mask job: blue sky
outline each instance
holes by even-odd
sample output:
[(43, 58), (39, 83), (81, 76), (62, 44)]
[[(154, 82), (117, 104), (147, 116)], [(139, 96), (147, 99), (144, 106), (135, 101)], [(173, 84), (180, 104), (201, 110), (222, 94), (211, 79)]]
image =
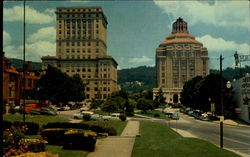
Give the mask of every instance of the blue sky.
[[(233, 55), (236, 50), (243, 55), (250, 54), (249, 46), (250, 40), (250, 16), (249, 3), (247, 0), (237, 1), (234, 0), (222, 1), (160, 1), (155, 1), (59, 1), (55, 2), (45, 1), (34, 1), (26, 2), (26, 60), (37, 61), (41, 61), (41, 56), (51, 55), (55, 55), (55, 12), (56, 7), (65, 6), (102, 6), (108, 20), (108, 54), (114, 57), (119, 65), (119, 69), (135, 67), (143, 65), (151, 66), (155, 65), (155, 50), (158, 46), (171, 32), (171, 28), (172, 24), (178, 17), (182, 17), (188, 24), (189, 33), (193, 34), (198, 41), (202, 42), (205, 47), (207, 47), (210, 58), (210, 68), (214, 69), (218, 69), (219, 65), (219, 55), (222, 54), (225, 58), (223, 62), (223, 67), (234, 67), (234, 60)], [(4, 50), (7, 57), (16, 58), (22, 58), (23, 30), (23, 2), (8, 2), (4, 1), (4, 21), (3, 26)], [(249, 62), (245, 62), (243, 65), (249, 64)]]

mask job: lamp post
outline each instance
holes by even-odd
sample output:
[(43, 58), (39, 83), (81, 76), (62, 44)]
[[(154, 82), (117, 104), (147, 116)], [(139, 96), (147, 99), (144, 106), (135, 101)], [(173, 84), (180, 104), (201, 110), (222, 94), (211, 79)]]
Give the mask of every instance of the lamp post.
[[(223, 103), (223, 84), (222, 69), (222, 61), (223, 59), (221, 54), (220, 57), (220, 71), (221, 87), (221, 111), (220, 126), (220, 147), (223, 148), (223, 122), (224, 118), (223, 111), (224, 110)], [(227, 81), (226, 86), (227, 88), (231, 88), (231, 82), (229, 81)]]

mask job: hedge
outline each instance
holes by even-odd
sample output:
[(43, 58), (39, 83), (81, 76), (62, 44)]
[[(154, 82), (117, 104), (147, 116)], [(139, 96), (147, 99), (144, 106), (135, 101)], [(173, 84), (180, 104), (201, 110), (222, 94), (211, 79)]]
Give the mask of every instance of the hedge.
[(77, 123), (61, 122), (55, 122), (51, 123), (47, 123), (49, 124), (43, 126), (44, 129), (49, 128), (71, 128), (82, 129), (87, 130), (89, 129), (89, 125), (84, 123)]
[(64, 133), (68, 131), (68, 129), (64, 128), (48, 128), (50, 129), (46, 129), (42, 130), (41, 135), (41, 136), (45, 141), (46, 139), (48, 143), (52, 145), (63, 145), (64, 141)]
[(95, 132), (88, 130), (72, 129), (66, 132), (65, 132), (64, 136), (64, 140), (63, 149), (74, 149), (81, 150), (94, 151), (95, 147), (96, 140), (97, 134)]
[(117, 135), (117, 131), (115, 129), (110, 123), (101, 121), (99, 122), (97, 122), (89, 124), (89, 130), (91, 130), (98, 133), (107, 133), (112, 136), (113, 136)]

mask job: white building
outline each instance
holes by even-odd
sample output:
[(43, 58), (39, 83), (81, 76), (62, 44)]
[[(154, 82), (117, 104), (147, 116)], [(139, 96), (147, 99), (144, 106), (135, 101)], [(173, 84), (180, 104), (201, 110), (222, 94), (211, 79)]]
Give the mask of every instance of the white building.
[(246, 76), (240, 79), (233, 82), (233, 90), (235, 93), (235, 99), (239, 108), (238, 111), (236, 108), (236, 112), (239, 112), (239, 118), (248, 123), (250, 123), (250, 75), (248, 74), (246, 74)]

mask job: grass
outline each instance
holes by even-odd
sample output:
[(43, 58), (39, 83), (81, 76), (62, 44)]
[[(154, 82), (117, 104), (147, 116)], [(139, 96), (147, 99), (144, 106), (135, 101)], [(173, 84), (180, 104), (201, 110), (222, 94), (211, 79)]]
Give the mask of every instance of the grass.
[(148, 122), (141, 122), (140, 127), (140, 131), (141, 137), (137, 137), (135, 143), (134, 148), (132, 153), (132, 157), (152, 157), (150, 156), (159, 157), (165, 156), (176, 157), (214, 157), (241, 157), (236, 154), (226, 150), (220, 148), (206, 141), (200, 139), (192, 138), (185, 138), (181, 136), (162, 123)]
[(59, 154), (60, 157), (83, 157), (87, 156), (88, 152), (89, 153), (88, 151), (76, 150), (70, 150), (62, 149), (63, 146), (51, 145), (47, 145), (46, 147), (47, 151), (45, 152), (49, 152), (55, 154)]
[[(29, 122), (33, 122), (37, 123), (41, 126), (51, 122), (69, 122), (69, 120), (65, 118), (62, 118), (57, 116), (53, 116), (39, 115), (27, 115), (25, 116), (26, 120), (24, 121)], [(13, 122), (16, 121), (23, 121), (23, 115), (19, 114), (10, 114), (8, 115), (4, 115), (3, 118), (5, 120)]]
[[(108, 121), (105, 123), (109, 123), (116, 129), (118, 137), (120, 134), (121, 134), (127, 123), (127, 121), (123, 122), (124, 121), (114, 121), (110, 120), (112, 121)], [(88, 121), (86, 122), (82, 122), (85, 123), (95, 123), (98, 121)]]
[[(147, 113), (137, 113), (137, 114), (150, 117), (162, 119), (168, 119), (166, 120), (170, 119), (162, 112), (158, 110), (154, 110), (150, 111), (147, 111)], [(158, 114), (161, 116), (159, 117), (154, 117), (154, 114)]]

